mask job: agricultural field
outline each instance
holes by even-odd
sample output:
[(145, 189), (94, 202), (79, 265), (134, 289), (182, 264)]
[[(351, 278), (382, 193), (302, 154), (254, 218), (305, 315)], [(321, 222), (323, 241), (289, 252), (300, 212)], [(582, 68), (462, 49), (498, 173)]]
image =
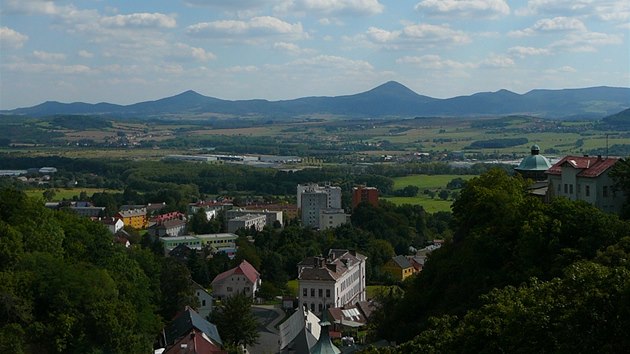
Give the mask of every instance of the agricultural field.
[[(459, 178), (464, 180), (468, 180), (476, 176), (468, 175), (412, 175), (408, 176), (394, 178), (394, 191), (399, 190), (409, 185), (414, 186), (419, 188), (419, 192), (417, 196), (411, 197), (384, 197), (384, 199), (398, 205), (408, 204), (415, 205), (421, 205), (427, 212), (431, 213), (443, 211), (450, 212), (453, 200), (449, 197), (448, 199), (444, 200), (437, 195), (439, 190), (445, 190), (449, 182), (454, 179)], [(423, 192), (426, 190), (431, 191), (435, 194), (433, 198)]]

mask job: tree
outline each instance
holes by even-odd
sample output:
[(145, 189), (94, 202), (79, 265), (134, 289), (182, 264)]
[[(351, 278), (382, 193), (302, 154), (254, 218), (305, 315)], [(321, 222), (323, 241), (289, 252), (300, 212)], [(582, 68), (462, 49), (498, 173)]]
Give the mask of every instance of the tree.
[(228, 345), (241, 346), (249, 346), (256, 344), (259, 336), (258, 331), (258, 322), (251, 310), (252, 299), (248, 296), (244, 294), (235, 294), (222, 301), (215, 309), (211, 316), (211, 321), (217, 325), (222, 341)]
[(56, 194), (55, 190), (53, 189), (47, 189), (42, 193), (43, 195), (44, 200), (48, 201), (52, 201), (54, 198)]

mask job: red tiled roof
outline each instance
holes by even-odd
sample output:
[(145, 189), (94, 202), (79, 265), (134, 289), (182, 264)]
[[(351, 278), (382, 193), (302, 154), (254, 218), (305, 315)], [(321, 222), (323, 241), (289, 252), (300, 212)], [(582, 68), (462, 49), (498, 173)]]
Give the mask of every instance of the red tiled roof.
[(579, 177), (586, 177), (591, 178), (599, 176), (614, 165), (620, 158), (612, 157), (605, 158), (597, 157), (575, 156), (566, 156), (546, 171), (547, 174), (554, 175), (561, 175), (562, 167), (568, 164), (572, 168), (583, 170), (576, 175)]
[(232, 275), (237, 274), (243, 274), (250, 282), (255, 283), (260, 276), (259, 272), (248, 262), (245, 260), (243, 260), (240, 265), (217, 275), (212, 282), (213, 283), (220, 281), (227, 278)]

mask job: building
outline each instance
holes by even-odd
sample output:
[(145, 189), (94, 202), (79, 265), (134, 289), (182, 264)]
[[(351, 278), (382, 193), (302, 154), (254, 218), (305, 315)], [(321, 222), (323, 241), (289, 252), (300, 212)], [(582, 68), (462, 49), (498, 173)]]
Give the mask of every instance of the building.
[(398, 255), (393, 257), (384, 264), (382, 268), (383, 272), (390, 274), (394, 280), (399, 281), (403, 281), (408, 277), (414, 274), (414, 267), (411, 263), (404, 255)]
[(210, 220), (216, 217), (221, 212), (226, 210), (230, 210), (234, 205), (229, 201), (217, 201), (214, 200), (210, 201), (201, 201), (194, 203), (189, 204), (188, 209), (188, 214), (192, 215), (196, 214), (199, 210), (203, 209), (206, 215), (206, 219)]
[(253, 228), (258, 231), (261, 231), (267, 223), (267, 217), (262, 214), (247, 214), (239, 216), (228, 219), (227, 224), (227, 232), (233, 233), (242, 228), (245, 229), (249, 229)]
[(159, 239), (163, 244), (166, 254), (180, 245), (185, 245), (194, 250), (199, 250), (205, 247), (214, 249), (214, 250), (219, 252), (225, 249), (235, 249), (238, 236), (231, 233), (221, 233), (217, 234), (188, 235), (171, 237), (160, 237)]
[(107, 217), (109, 218), (103, 218), (99, 220), (102, 224), (103, 224), (109, 229), (112, 234), (116, 233), (124, 227), (124, 223), (121, 219), (112, 217)]
[(321, 328), (318, 317), (306, 308), (298, 308), (288, 319), (281, 323), (279, 327), (280, 345), (280, 353), (287, 354), (310, 353), (311, 349), (315, 346), (320, 336)]
[(344, 209), (325, 209), (320, 211), (320, 215), (318, 224), (318, 228), (322, 230), (331, 228), (335, 228), (339, 226), (350, 222), (350, 215), (345, 213)]
[(130, 226), (136, 229), (144, 229), (148, 227), (148, 222), (147, 211), (145, 207), (141, 208), (123, 210), (119, 211), (116, 215), (116, 217), (122, 219), (125, 226)]
[(324, 225), (320, 224), (322, 210), (334, 209), (337, 210), (341, 209), (341, 188), (327, 185), (323, 187), (316, 184), (310, 184), (308, 185), (298, 185), (297, 189), (298, 207), (301, 211), (301, 218), (303, 226), (315, 228), (323, 228)]
[(365, 301), (366, 297), (365, 285), (366, 269), (366, 261), (367, 257), (354, 251), (341, 249), (331, 249), (326, 258), (320, 257), (309, 257), (298, 264), (298, 293), (300, 307), (307, 307), (313, 312), (322, 313), (323, 309), (330, 307), (340, 307), (360, 301)]
[(169, 219), (153, 225), (148, 228), (147, 233), (153, 237), (180, 236), (186, 234), (186, 228), (187, 224), (185, 220), (179, 219)]
[(515, 172), (521, 175), (525, 178), (531, 179), (535, 181), (543, 181), (547, 179), (546, 172), (551, 166), (551, 164), (547, 158), (540, 154), (540, 149), (538, 145), (533, 145), (531, 148), (531, 155), (524, 158), (516, 168), (514, 168)]
[(260, 273), (247, 261), (243, 260), (238, 266), (229, 270), (219, 274), (213, 279), (212, 283), (213, 295), (219, 299), (223, 299), (238, 293), (243, 293), (253, 298), (260, 287), (261, 283)]
[(283, 223), (283, 212), (281, 211), (269, 210), (265, 208), (261, 209), (249, 209), (249, 206), (248, 209), (234, 209), (226, 211), (226, 219), (230, 220), (237, 217), (247, 215), (264, 215), (266, 218), (266, 225), (273, 226), (277, 221), (282, 227)]
[(203, 286), (193, 281), (193, 286), (199, 305), (197, 312), (202, 318), (207, 319), (212, 312), (213, 308), (213, 303), (214, 299)]
[(605, 157), (599, 156), (595, 157), (583, 156), (566, 156), (547, 170), (548, 182), (548, 197), (555, 197), (560, 196), (568, 198), (572, 200), (580, 200), (585, 201), (606, 212), (619, 213), (621, 210), (626, 198), (623, 192), (615, 189), (614, 182), (608, 174), (614, 165), (621, 160), (615, 157)]
[(193, 353), (228, 353), (222, 350), (223, 344), (216, 325), (209, 322), (188, 306), (184, 311), (178, 314), (164, 329), (158, 340), (161, 347), (164, 348), (163, 354), (176, 354), (192, 352)]
[(361, 185), (362, 186), (353, 187), (352, 192), (352, 209), (356, 208), (360, 203), (365, 202), (375, 207), (378, 206), (378, 201), (379, 193), (377, 188), (373, 187), (368, 187)]

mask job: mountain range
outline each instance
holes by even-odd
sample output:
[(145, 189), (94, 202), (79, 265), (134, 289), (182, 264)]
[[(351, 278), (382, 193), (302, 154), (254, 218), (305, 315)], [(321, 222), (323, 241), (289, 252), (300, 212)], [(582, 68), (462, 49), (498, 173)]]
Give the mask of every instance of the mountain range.
[(544, 90), (540, 89), (530, 91), (524, 94), (519, 94), (506, 90), (476, 93), (472, 95), (441, 99), (421, 95), (394, 80), (359, 94), (330, 97), (307, 97), (290, 100), (270, 101), (261, 99), (243, 100), (225, 100), (205, 96), (191, 90), (170, 97), (127, 105), (104, 103), (91, 104), (79, 102), (73, 103), (63, 103), (50, 101), (31, 107), (0, 111), (1, 114), (22, 115), (38, 117), (65, 114), (98, 115), (117, 117), (152, 118), (164, 116), (174, 117), (198, 117), (227, 116), (277, 118), (305, 117), (321, 115), (327, 115), (362, 118), (371, 117), (380, 118), (395, 117), (406, 118), (424, 116), (464, 117), (479, 116), (494, 116), (520, 114), (548, 118), (565, 119), (569, 118), (580, 119), (601, 118), (621, 111), (630, 107), (630, 88), (612, 87), (605, 86), (574, 89)]

